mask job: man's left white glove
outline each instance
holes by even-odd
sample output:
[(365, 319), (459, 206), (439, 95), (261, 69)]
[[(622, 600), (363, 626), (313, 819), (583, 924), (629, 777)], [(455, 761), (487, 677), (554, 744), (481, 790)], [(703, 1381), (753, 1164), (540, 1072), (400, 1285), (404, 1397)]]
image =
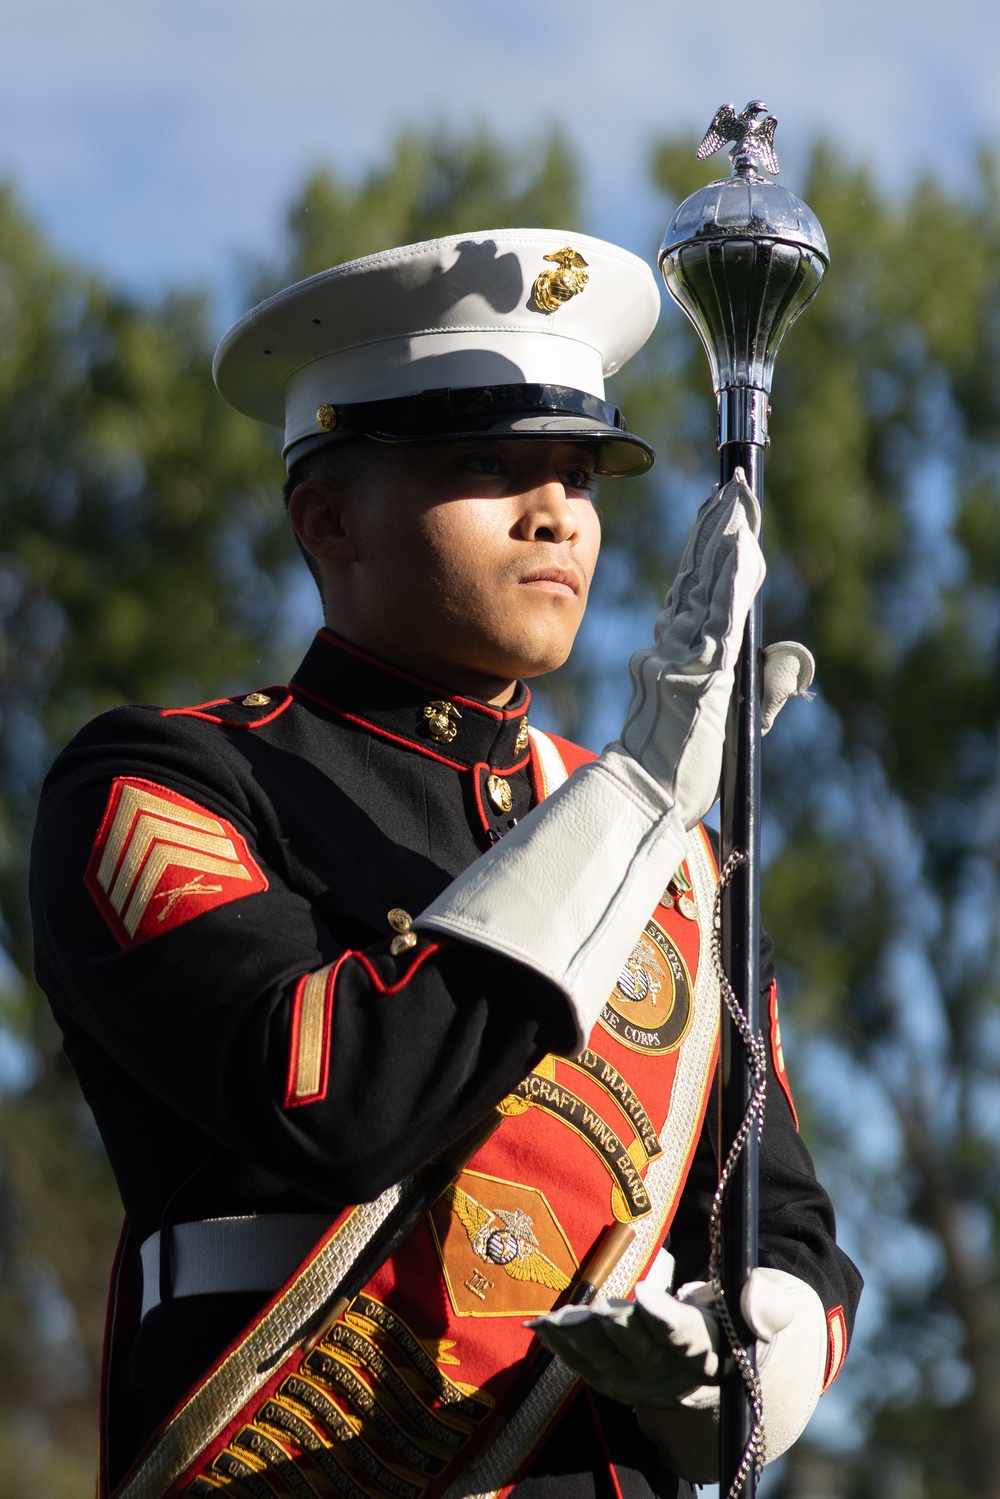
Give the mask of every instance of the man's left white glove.
[[(716, 1427), (708, 1416), (717, 1411), (719, 1356), (722, 1337), (710, 1289), (704, 1282), (691, 1282), (672, 1294), (666, 1289), (673, 1266), (669, 1255), (661, 1254), (647, 1279), (636, 1286), (634, 1303), (599, 1298), (589, 1308), (567, 1307), (531, 1323), (541, 1340), (599, 1392), (636, 1407), (645, 1431), (661, 1443), (680, 1475), (700, 1482), (711, 1481), (716, 1465)], [(769, 1462), (784, 1452), (802, 1432), (821, 1393), (827, 1358), (827, 1325), (822, 1303), (810, 1285), (782, 1271), (764, 1267), (752, 1270), (741, 1296), (741, 1311), (757, 1338), (757, 1361), (764, 1403), (764, 1461)]]

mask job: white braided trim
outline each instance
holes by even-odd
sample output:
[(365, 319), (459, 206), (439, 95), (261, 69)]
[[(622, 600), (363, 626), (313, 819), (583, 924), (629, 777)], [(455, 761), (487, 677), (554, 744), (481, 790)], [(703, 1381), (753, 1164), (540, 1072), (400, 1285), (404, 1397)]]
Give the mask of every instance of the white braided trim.
[(547, 797), (568, 779), (569, 774), (558, 749), (550, 737), (542, 731), (529, 726), (528, 731), (529, 738), (535, 751), (541, 775), (543, 795)]

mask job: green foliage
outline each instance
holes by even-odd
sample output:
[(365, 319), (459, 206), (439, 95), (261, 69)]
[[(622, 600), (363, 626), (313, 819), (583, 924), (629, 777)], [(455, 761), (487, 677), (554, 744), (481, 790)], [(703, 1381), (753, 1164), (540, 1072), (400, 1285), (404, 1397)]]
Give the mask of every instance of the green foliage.
[[(998, 1271), (1000, 1043), (1000, 899), (1000, 189), (995, 161), (984, 155), (974, 189), (958, 194), (927, 178), (897, 201), (822, 143), (800, 188), (826, 228), (833, 260), (825, 285), (779, 356), (767, 473), (768, 635), (802, 637), (818, 654), (820, 701), (789, 707), (767, 744), (766, 917), (783, 958), (786, 1049), (827, 1163), (840, 1180), (854, 1238), (883, 1293), (885, 1321), (841, 1379), (872, 1424), (865, 1449), (832, 1479), (829, 1464), (802, 1446), (781, 1481), (787, 1499), (824, 1490), (854, 1499), (896, 1489), (937, 1499), (1000, 1495), (1000, 1275)], [(206, 309), (188, 297), (140, 307), (57, 261), (7, 191), (0, 200), (0, 892), (5, 944), (22, 976), (8, 983), (7, 1016), (28, 1039), (35, 1082), (0, 1104), (0, 1391), (17, 1420), (0, 1427), (0, 1455), (30, 1493), (79, 1495), (90, 1451), (101, 1290), (115, 1224), (114, 1190), (29, 973), (22, 875), (32, 798), (52, 751), (90, 714), (123, 699), (189, 701), (275, 678), (276, 615), (290, 551), (275, 493), (280, 475), (273, 443), (221, 404), (210, 384)], [(557, 136), (514, 151), (486, 135), (404, 134), (386, 160), (355, 184), (328, 170), (314, 172), (292, 204), (285, 257), (255, 278), (261, 293), (345, 258), (440, 234), (504, 223), (579, 224), (575, 165)], [(653, 341), (615, 382), (615, 397), (661, 456), (651, 476), (603, 492), (606, 543), (592, 647), (550, 683), (547, 700), (570, 732), (585, 732), (609, 680), (620, 693), (621, 663), (608, 645), (647, 613), (670, 574), (686, 520), (713, 475), (714, 412), (702, 350), (681, 317), (669, 308)], [(689, 138), (657, 143), (650, 166), (665, 207), (719, 172), (717, 162), (696, 163)], [(43, 1472), (17, 1446), (26, 1429), (50, 1442)]]
[[(841, 1468), (837, 1494), (873, 1494), (886, 1471), (912, 1473), (926, 1496), (1000, 1495), (1000, 1159), (995, 1126), (1000, 1098), (1000, 899), (1000, 190), (994, 158), (983, 155), (974, 188), (958, 194), (929, 178), (895, 201), (830, 145), (818, 144), (800, 191), (827, 231), (832, 263), (820, 295), (791, 333), (778, 359), (766, 473), (766, 638), (800, 637), (817, 653), (819, 703), (789, 707), (764, 750), (768, 834), (763, 909), (783, 964), (787, 1046), (792, 1072), (813, 1083), (806, 1101), (827, 1170), (849, 1185), (850, 1233), (888, 1308), (883, 1327), (842, 1377), (871, 1422), (866, 1452)], [(681, 525), (712, 478), (714, 421), (706, 361), (692, 329), (669, 307), (655, 337), (614, 386), (633, 428), (651, 437), (661, 457), (649, 478), (606, 499), (604, 578), (596, 600), (608, 624), (649, 610), (671, 567)], [(696, 163), (693, 138), (662, 142), (652, 153), (653, 177), (671, 206), (720, 171), (718, 163)], [(560, 689), (585, 723), (619, 665), (594, 680), (594, 657), (578, 662)], [(793, 1463), (782, 1492), (813, 1496), (809, 1477), (798, 1487)]]
[[(190, 703), (279, 679), (285, 668), (276, 631), (292, 540), (278, 498), (282, 475), (274, 441), (223, 403), (212, 386), (208, 310), (196, 298), (177, 296), (150, 307), (125, 301), (104, 284), (59, 262), (6, 188), (0, 202), (0, 935), (16, 967), (6, 986), (0, 973), (1, 1016), (29, 1043), (28, 1064), (38, 1075), (29, 1090), (0, 1104), (0, 1396), (13, 1421), (0, 1427), (0, 1464), (23, 1485), (3, 1492), (73, 1497), (89, 1492), (96, 1435), (96, 1383), (107, 1273), (121, 1212), (91, 1120), (61, 1053), (47, 1006), (32, 983), (24, 881), (27, 845), (37, 787), (54, 752), (92, 715), (124, 701)], [(576, 178), (566, 148), (555, 135), (516, 153), (481, 132), (469, 138), (402, 136), (388, 163), (354, 186), (325, 171), (312, 175), (290, 211), (288, 260), (269, 274), (273, 286), (387, 245), (490, 224), (575, 222)]]
[[(3, 985), (3, 1014), (20, 1035), (35, 1082), (28, 1092), (0, 1106), (0, 1388), (12, 1426), (0, 1430), (5, 1473), (24, 1475), (24, 1493), (84, 1493), (94, 1448), (94, 1396), (108, 1268), (120, 1209), (90, 1117), (60, 1052), (48, 1009), (32, 982), (23, 875), (35, 793), (52, 754), (90, 715), (124, 701), (196, 701), (259, 680), (278, 600), (261, 567), (273, 572), (289, 551), (274, 496), (280, 473), (271, 445), (219, 400), (211, 384), (206, 309), (191, 298), (168, 299), (155, 308), (130, 305), (96, 280), (58, 262), (6, 188), (0, 194), (0, 683), (0, 904), (3, 944), (21, 974)], [(36, 1449), (56, 1443), (44, 1461)]]
[[(765, 912), (780, 950), (794, 967), (792, 1015), (823, 1042), (826, 1073), (841, 1080), (818, 1099), (867, 1209), (856, 1229), (890, 1303), (889, 1323), (853, 1377), (874, 1403), (871, 1453), (909, 1454), (926, 1495), (1000, 1494), (1000, 1277), (997, 1270), (1000, 1162), (993, 1122), (1000, 1093), (997, 998), (1000, 751), (1000, 484), (996, 462), (1000, 437), (1000, 193), (993, 161), (983, 157), (975, 190), (959, 195), (925, 179), (901, 202), (885, 202), (865, 172), (845, 170), (832, 148), (819, 147), (803, 194), (824, 224), (832, 255), (827, 282), (779, 357), (768, 471), (769, 635), (799, 635), (816, 651), (823, 708), (814, 728), (776, 734), (767, 759), (769, 807), (782, 832), (765, 881)], [(872, 1159), (865, 1121), (841, 1096), (862, 1085), (896, 1140), (885, 1157)], [(886, 1243), (906, 1226), (924, 1271), (894, 1256)], [(856, 1493), (868, 1493), (875, 1458), (859, 1463)]]

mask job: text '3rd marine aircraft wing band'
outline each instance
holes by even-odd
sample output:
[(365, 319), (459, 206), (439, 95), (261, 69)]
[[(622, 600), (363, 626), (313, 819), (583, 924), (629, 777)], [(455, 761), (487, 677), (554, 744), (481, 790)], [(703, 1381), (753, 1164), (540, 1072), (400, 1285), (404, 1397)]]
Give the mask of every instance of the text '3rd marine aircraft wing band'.
[[(712, 952), (717, 852), (701, 821), (717, 796), (725, 720), (744, 623), (764, 574), (756, 497), (738, 476), (704, 501), (648, 650), (632, 659), (633, 700), (618, 739), (596, 756), (533, 725), (528, 681), (565, 660), (583, 615), (601, 540), (593, 480), (643, 473), (654, 455), (629, 429), (604, 384), (649, 338), (660, 308), (653, 272), (627, 251), (571, 231), (501, 228), (390, 249), (293, 285), (251, 311), (221, 342), (214, 371), (221, 395), (252, 418), (284, 428), (289, 517), (319, 588), (322, 624), (289, 683), (202, 705), (121, 707), (87, 724), (54, 763), (41, 800), (31, 874), (38, 971), (112, 1161), (126, 1215), (110, 1296), (102, 1421), (101, 1498), (452, 1499), (473, 1494), (680, 1496), (714, 1473), (721, 1342), (708, 1282), (708, 1215), (718, 1176), (716, 1091), (720, 998)], [(760, 1264), (745, 1284), (741, 1311), (756, 1337), (768, 1461), (794, 1441), (845, 1357), (861, 1281), (835, 1241), (833, 1213), (800, 1137), (780, 1047), (773, 961), (766, 937), (760, 959), (770, 1086), (760, 1145)], [(795, 685), (771, 690), (773, 712)]]

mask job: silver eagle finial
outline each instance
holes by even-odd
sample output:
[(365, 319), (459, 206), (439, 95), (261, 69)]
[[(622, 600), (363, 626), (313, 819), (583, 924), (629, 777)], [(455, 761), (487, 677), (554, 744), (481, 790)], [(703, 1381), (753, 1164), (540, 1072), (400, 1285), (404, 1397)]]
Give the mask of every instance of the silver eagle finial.
[[(777, 121), (773, 115), (767, 113), (767, 106), (760, 100), (751, 100), (739, 114), (731, 104), (722, 105), (717, 111), (710, 126), (696, 152), (698, 159), (704, 159), (718, 151), (729, 142), (733, 142), (730, 152), (733, 174), (741, 176), (754, 176), (760, 168), (772, 175), (777, 175), (779, 170), (778, 161), (774, 146), (774, 137)], [(761, 113), (767, 116), (762, 120), (757, 118)]]

